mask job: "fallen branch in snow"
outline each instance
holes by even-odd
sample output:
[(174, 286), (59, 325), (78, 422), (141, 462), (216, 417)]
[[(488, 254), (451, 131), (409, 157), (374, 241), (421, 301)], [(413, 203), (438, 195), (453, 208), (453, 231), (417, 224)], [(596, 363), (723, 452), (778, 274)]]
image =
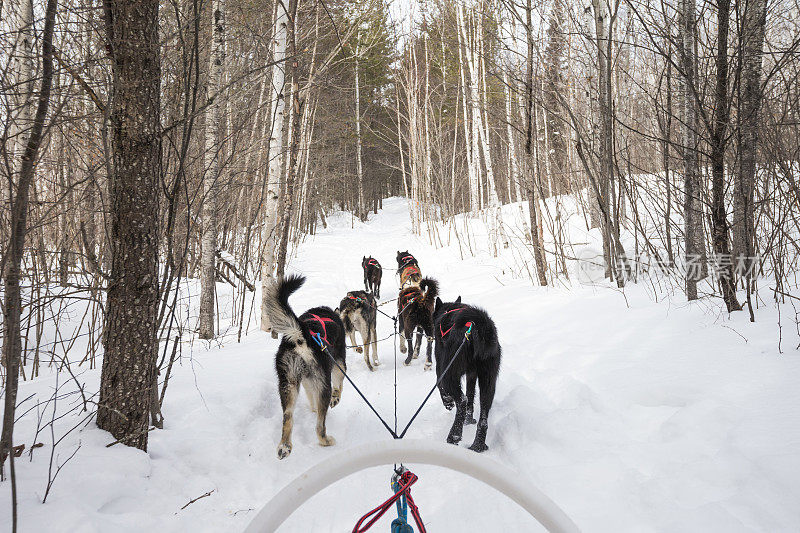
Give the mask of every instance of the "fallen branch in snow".
[(735, 333), (745, 341), (746, 344), (748, 341), (749, 340), (745, 337), (743, 335), (733, 328), (724, 324), (722, 324), (722, 327), (729, 329)]
[(795, 296), (791, 294), (783, 292), (774, 288), (769, 288), (774, 292), (793, 299), (800, 300), (800, 297)]
[(217, 489), (211, 489), (213, 490), (207, 492), (202, 495), (195, 498), (191, 500), (182, 507), (181, 506), (181, 511), (193, 503), (203, 498), (210, 496)]

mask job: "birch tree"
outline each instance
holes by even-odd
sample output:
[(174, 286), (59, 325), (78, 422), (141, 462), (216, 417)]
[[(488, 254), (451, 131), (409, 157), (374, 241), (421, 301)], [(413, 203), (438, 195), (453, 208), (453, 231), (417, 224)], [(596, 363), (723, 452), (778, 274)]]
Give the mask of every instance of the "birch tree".
[(367, 210), (364, 198), (364, 181), (362, 163), (362, 142), (361, 119), (361, 103), (359, 67), (359, 55), (361, 46), (359, 30), (356, 35), (356, 43), (354, 55), (355, 87), (355, 117), (356, 139), (356, 150), (358, 201), (358, 216), (362, 221), (366, 219)]
[(265, 196), (262, 235), (261, 235), (263, 254), (261, 262), (262, 289), (261, 330), (271, 331), (265, 300), (267, 289), (273, 282), (276, 259), (276, 249), (278, 241), (278, 208), (280, 176), (283, 165), (285, 129), (285, 73), (287, 54), (287, 35), (288, 13), (282, 0), (277, 0), (276, 6), (273, 48), (273, 64), (271, 80), (271, 101), (274, 106), (270, 141), (268, 151), (268, 168), (266, 178), (267, 186)]
[(217, 189), (222, 167), (222, 148), (225, 119), (221, 90), (224, 78), (225, 52), (225, 27), (224, 0), (212, 0), (212, 37), (207, 90), (211, 104), (206, 113), (205, 136), (205, 147), (204, 198), (202, 212), (201, 287), (199, 319), (199, 338), (209, 339), (214, 337), (215, 312), (215, 303), (217, 236)]

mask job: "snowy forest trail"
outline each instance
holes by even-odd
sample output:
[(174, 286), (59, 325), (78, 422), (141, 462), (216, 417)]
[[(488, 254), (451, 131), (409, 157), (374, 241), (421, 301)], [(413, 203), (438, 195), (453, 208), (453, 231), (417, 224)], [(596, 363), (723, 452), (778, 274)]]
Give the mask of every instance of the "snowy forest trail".
[[(439, 248), (411, 233), (406, 200), (386, 199), (383, 209), (364, 224), (342, 212), (329, 217), (327, 229), (306, 238), (290, 261), (290, 271), (305, 274), (309, 281), (290, 301), (297, 313), (315, 304), (335, 307), (348, 290), (363, 288), (361, 257), (374, 255), (383, 265), (382, 302), (396, 297), (395, 254), (407, 249), (418, 258), (423, 274), (438, 279), (443, 300), (457, 298), (485, 308), (496, 322), (504, 352), (487, 441), (490, 457), (507, 465), (549, 495), (585, 531), (767, 531), (791, 531), (800, 527), (800, 414), (800, 357), (793, 351), (777, 356), (775, 324), (764, 320), (750, 325), (743, 313), (729, 319), (710, 313), (707, 307), (653, 300), (643, 287), (631, 284), (624, 292), (598, 287), (541, 288), (511, 274), (507, 253), (496, 259), (486, 252), (462, 259), (456, 244)], [(278, 343), (252, 325), (240, 344), (233, 336), (195, 345), (171, 378), (164, 408), (166, 429), (150, 432), (149, 454), (120, 446), (105, 447), (113, 438), (93, 425), (69, 435), (61, 445), (62, 460), (80, 441), (81, 449), (57, 480), (45, 506), (40, 504), (48, 464), (46, 451), (17, 461), (22, 531), (241, 531), (259, 508), (291, 480), (333, 452), (317, 445), (313, 417), (303, 394), (295, 414), (292, 455), (280, 462), (275, 455), (282, 421), (273, 360)], [(430, 531), (537, 531), (538, 525), (512, 502), (478, 482), (440, 468), (409, 465), (421, 478), (412, 491)], [(356, 519), (388, 496), (389, 468), (375, 468), (345, 479), (315, 496), (285, 523), (281, 532), (349, 531)], [(329, 412), (327, 428), (337, 441), (334, 451), (391, 438), (348, 383), (340, 404)], [(379, 343), (380, 367), (369, 373), (362, 355), (348, 349), (348, 373), (391, 425), (394, 421), (394, 351), (392, 339)], [(398, 424), (401, 429), (435, 382), (435, 373), (423, 371), (423, 356), (405, 368), (397, 350)], [(407, 434), (409, 438), (443, 441), (453, 418), (435, 393)], [(53, 376), (47, 375), (20, 386), (20, 399), (53, 387)], [(35, 430), (34, 416), (18, 421), (19, 439), (29, 439)], [(378, 338), (392, 333), (391, 319), (378, 315)], [(99, 369), (81, 373), (91, 389), (99, 380)], [(461, 446), (469, 446), (476, 426), (467, 426)], [(220, 283), (220, 309), (231, 293)], [(8, 498), (8, 484), (2, 484), (0, 497)], [(376, 527), (386, 531), (390, 519), (385, 518)], [(381, 308), (394, 315), (394, 302)], [(183, 508), (188, 501), (214, 491)]]

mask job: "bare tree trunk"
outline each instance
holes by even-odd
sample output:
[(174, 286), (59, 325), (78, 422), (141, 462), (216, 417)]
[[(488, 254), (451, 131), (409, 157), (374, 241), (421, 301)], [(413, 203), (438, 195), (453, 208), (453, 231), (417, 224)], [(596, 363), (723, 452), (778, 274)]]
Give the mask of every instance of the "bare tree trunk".
[[(53, 74), (53, 38), (57, 0), (48, 0), (45, 15), (45, 24), (42, 36), (42, 80), (36, 104), (35, 116), (30, 110), (24, 110), (25, 118), (33, 116), (30, 122), (20, 124), (26, 131), (25, 142), (18, 165), (16, 193), (11, 189), (10, 239), (4, 272), (3, 333), (2, 361), (5, 366), (5, 392), (4, 410), (0, 440), (0, 472), (4, 472), (5, 457), (9, 457), (12, 488), (12, 531), (17, 532), (17, 497), (13, 450), (13, 433), (15, 420), (19, 377), (22, 354), (22, 339), (21, 324), (22, 298), (20, 285), (27, 227), (30, 188), (34, 181), (36, 165), (49, 106)], [(30, 91), (28, 99), (34, 96), (34, 70), (31, 62), (26, 62), (18, 78)], [(33, 23), (33, 8), (27, 1), (18, 27), (32, 35)], [(33, 59), (33, 50), (31, 42), (29, 51)], [(34, 102), (29, 99), (26, 105), (32, 106)]]
[(681, 45), (680, 57), (683, 71), (681, 78), (681, 104), (683, 109), (682, 134), (684, 177), (684, 204), (686, 283), (687, 300), (697, 300), (697, 283), (706, 276), (706, 257), (702, 231), (702, 217), (701, 186), (698, 165), (697, 113), (695, 92), (696, 82), (695, 68), (696, 64), (695, 53), (695, 0), (680, 0), (679, 11), (679, 41)]
[(545, 127), (547, 132), (546, 141), (548, 145), (547, 157), (549, 162), (551, 177), (555, 191), (559, 194), (566, 194), (569, 190), (568, 157), (565, 121), (563, 119), (563, 112), (559, 103), (559, 94), (566, 99), (565, 74), (567, 70), (564, 65), (566, 44), (564, 4), (563, 0), (554, 0), (549, 18), (547, 31), (548, 41), (545, 53), (545, 63), (547, 67), (545, 73), (545, 85), (544, 98), (546, 109)]
[(533, 83), (534, 44), (532, 22), (532, 0), (526, 0), (525, 10), (526, 22), (527, 59), (525, 82), (526, 88), (526, 136), (525, 151), (529, 163), (530, 181), (530, 188), (528, 197), (531, 241), (540, 286), (547, 286), (546, 272), (547, 268), (546, 258), (540, 234), (537, 199), (539, 197), (536, 176), (534, 169), (536, 165), (532, 163), (533, 159), (533, 138), (536, 127), (534, 118)]
[(508, 182), (508, 192), (509, 202), (515, 201), (519, 203), (520, 216), (523, 223), (525, 235), (529, 235), (530, 230), (528, 222), (525, 218), (522, 204), (523, 198), (521, 190), (521, 175), (517, 158), (516, 146), (512, 123), (514, 116), (513, 109), (514, 109), (510, 78), (507, 70), (504, 70), (504, 81), (506, 112), (506, 131), (508, 147), (508, 159), (509, 163)]
[(360, 34), (357, 32), (356, 37), (357, 43), (355, 49), (355, 116), (356, 138), (357, 164), (358, 210), (358, 216), (362, 221), (366, 219), (367, 210), (364, 197), (364, 184), (362, 162), (362, 143), (361, 120), (360, 95), (359, 55), (360, 47), (358, 41)]
[(728, 312), (742, 309), (737, 299), (735, 287), (736, 283), (734, 276), (729, 243), (727, 215), (725, 205), (725, 154), (727, 146), (729, 114), (728, 81), (729, 66), (728, 61), (728, 41), (730, 14), (730, 0), (718, 0), (716, 76), (713, 129), (711, 139), (712, 195), (711, 213), (713, 242), (720, 287)]
[[(467, 153), (468, 164), (470, 212), (477, 212), (482, 206), (482, 200), (480, 192), (479, 166), (479, 153), (476, 111), (477, 103), (473, 74), (475, 70), (472, 66), (466, 22), (464, 18), (464, 7), (459, 3), (457, 9), (460, 64), (465, 66), (460, 67), (461, 84), (464, 92), (464, 117), (465, 141), (468, 146)], [(464, 69), (469, 67), (470, 75), (469, 85), (468, 87)], [(468, 108), (472, 114), (470, 118)], [(463, 60), (464, 55), (467, 61)]]
[(134, 3), (105, 0), (104, 7), (113, 73), (113, 95), (110, 118), (113, 155), (111, 182), (111, 231), (112, 263), (108, 290), (104, 336), (105, 352), (103, 359), (97, 419), (98, 427), (108, 431), (123, 444), (146, 450), (152, 386), (156, 376), (158, 281), (158, 209), (161, 136), (160, 113), (160, 81), (161, 77), (158, 23), (159, 0), (144, 0)]
[[(671, 230), (672, 224), (671, 220), (672, 198), (671, 162), (670, 151), (672, 140), (672, 119), (673, 115), (672, 94), (672, 61), (669, 57), (666, 62), (666, 88), (665, 92), (666, 100), (666, 109), (663, 118), (659, 122), (661, 127), (662, 145), (662, 163), (664, 172), (665, 192), (665, 207), (664, 218), (666, 247), (669, 265), (673, 265), (675, 260), (673, 251)], [(671, 55), (672, 47), (670, 38), (668, 47), (668, 51)]]
[(766, 14), (766, 0), (751, 0), (745, 4), (742, 31), (742, 89), (739, 111), (740, 135), (740, 166), (735, 176), (734, 191), (734, 208), (732, 228), (733, 238), (733, 253), (736, 264), (742, 268), (749, 291), (752, 278), (753, 258), (755, 246), (754, 195), (757, 160), (759, 125), (759, 113), (762, 98), (761, 79), (763, 48), (765, 36)]
[[(611, 277), (618, 273), (614, 269), (616, 259), (611, 236), (611, 216), (610, 207), (613, 200), (610, 194), (610, 185), (613, 178), (614, 169), (613, 164), (613, 142), (609, 90), (611, 59), (607, 54), (607, 48), (611, 43), (605, 21), (610, 17), (606, 5), (599, 0), (593, 0), (593, 9), (595, 22), (598, 82), (599, 119), (601, 126), (599, 175), (597, 179), (597, 201), (603, 205), (601, 229), (603, 236), (603, 251), (606, 267), (606, 276)], [(620, 276), (617, 275), (617, 281), (620, 282)]]
[(224, 77), (225, 51), (225, 41), (224, 37), (225, 25), (224, 0), (212, 0), (212, 38), (208, 82), (208, 97), (213, 100), (206, 113), (205, 130), (205, 149), (204, 153), (205, 169), (203, 181), (204, 189), (204, 197), (202, 213), (201, 288), (199, 318), (199, 338), (210, 339), (214, 337), (216, 280), (215, 271), (217, 244), (217, 228), (216, 201), (218, 182), (220, 180), (223, 154), (224, 126), (224, 109), (220, 92)]
[(266, 311), (264, 298), (270, 285), (274, 279), (274, 269), (278, 239), (278, 207), (280, 178), (284, 155), (285, 121), (285, 60), (287, 56), (287, 33), (288, 15), (283, 2), (276, 2), (276, 7), (273, 52), (273, 61), (271, 100), (274, 106), (271, 131), (272, 137), (269, 143), (268, 155), (267, 188), (265, 196), (262, 237), (261, 235), (263, 254), (261, 265), (262, 283), (262, 297), (261, 330), (271, 331), (270, 323)]
[(287, 29), (287, 37), (289, 52), (291, 56), (291, 94), (292, 116), (291, 135), (289, 143), (289, 157), (286, 176), (286, 185), (284, 197), (283, 212), (281, 219), (280, 240), (278, 249), (277, 268), (276, 272), (279, 278), (284, 275), (288, 248), (288, 237), (291, 220), (291, 215), (294, 204), (294, 190), (297, 177), (297, 164), (301, 131), (302, 104), (300, 99), (299, 60), (297, 52), (297, 28), (296, 24), (298, 11), (298, 0), (290, 0)]
[(501, 239), (502, 223), (502, 214), (496, 184), (492, 159), (489, 123), (489, 108), (486, 81), (483, 18), (483, 13), (479, 13), (475, 39), (477, 43), (477, 54), (476, 63), (478, 78), (482, 81), (478, 86), (478, 92), (481, 96), (479, 110), (479, 130), (482, 150), (486, 172), (486, 180), (488, 209), (488, 227), (491, 247), (494, 254), (498, 253), (498, 243)]

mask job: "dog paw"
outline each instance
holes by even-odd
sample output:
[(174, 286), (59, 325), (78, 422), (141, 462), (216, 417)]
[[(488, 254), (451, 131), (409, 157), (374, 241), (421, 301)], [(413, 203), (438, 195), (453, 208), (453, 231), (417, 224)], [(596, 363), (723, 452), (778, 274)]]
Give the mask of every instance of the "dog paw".
[(471, 415), (469, 415), (465, 417), (465, 419), (464, 424), (467, 425), (477, 424), (477, 420)]
[(327, 436), (323, 438), (319, 438), (319, 442), (321, 446), (325, 447), (332, 446), (336, 444), (336, 440), (331, 436)]
[(403, 343), (400, 344), (400, 349), (401, 353), (405, 354), (407, 350), (407, 349)]
[(447, 438), (447, 443), (452, 444), (457, 444), (462, 440), (462, 436), (458, 435), (450, 434)]
[(355, 351), (360, 354), (361, 353), (363, 353), (363, 348), (359, 346), (357, 346), (356, 348), (355, 346)]
[(474, 442), (469, 448), (469, 449), (478, 453), (484, 452), (484, 451), (488, 450), (488, 446), (484, 443)]
[(277, 452), (278, 458), (281, 459), (288, 457), (291, 452), (292, 448), (291, 444), (285, 443), (283, 443), (278, 447)]
[(430, 362), (426, 362), (424, 368), (425, 371), (430, 371), (432, 368), (432, 363)]
[(377, 360), (377, 359), (373, 361), (373, 366), (375, 367), (380, 366), (381, 363)]

